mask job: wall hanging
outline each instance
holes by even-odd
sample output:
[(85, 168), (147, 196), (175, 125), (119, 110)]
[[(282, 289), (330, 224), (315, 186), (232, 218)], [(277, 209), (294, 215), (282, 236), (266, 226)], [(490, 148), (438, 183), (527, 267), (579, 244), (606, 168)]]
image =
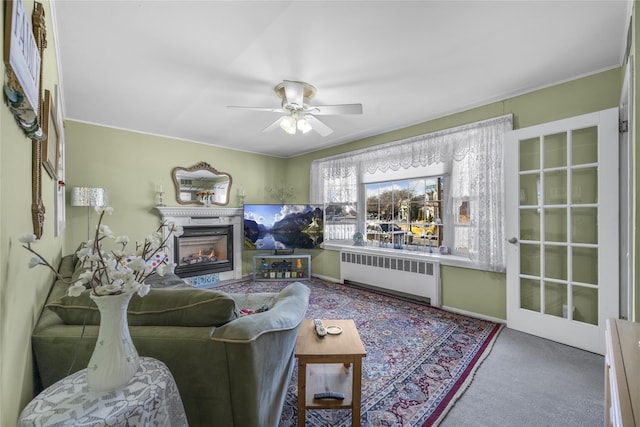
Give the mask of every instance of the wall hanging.
[(30, 20), (26, 12), (23, 0), (13, 0), (4, 2), (6, 6), (5, 15), (5, 31), (4, 38), (5, 42), (4, 57), (7, 79), (4, 90), (8, 105), (16, 121), (25, 134), (32, 140), (32, 199), (31, 210), (34, 233), (38, 239), (42, 236), (45, 213), (45, 208), (42, 202), (41, 187), (42, 140), (46, 137), (39, 123), (39, 118), (43, 118), (42, 79), (42, 57), (47, 44), (46, 39), (46, 30), (44, 9), (41, 3), (35, 2), (33, 13)]

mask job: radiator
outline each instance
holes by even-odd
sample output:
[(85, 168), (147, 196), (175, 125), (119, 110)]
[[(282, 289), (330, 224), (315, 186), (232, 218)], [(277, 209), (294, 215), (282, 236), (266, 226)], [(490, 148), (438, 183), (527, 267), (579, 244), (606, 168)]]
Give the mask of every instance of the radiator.
[(361, 253), (347, 250), (341, 252), (341, 259), (340, 263), (341, 279), (344, 283), (352, 282), (357, 284), (374, 287), (425, 298), (434, 306), (441, 307), (440, 267), (437, 261), (415, 259), (396, 255)]

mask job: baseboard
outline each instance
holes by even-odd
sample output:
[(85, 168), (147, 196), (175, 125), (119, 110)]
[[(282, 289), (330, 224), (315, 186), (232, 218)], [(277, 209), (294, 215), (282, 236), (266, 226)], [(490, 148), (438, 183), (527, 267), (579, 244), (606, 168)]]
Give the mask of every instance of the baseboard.
[(316, 274), (312, 274), (312, 277), (314, 277), (324, 281), (335, 283), (342, 283), (340, 280), (333, 277)]
[(506, 324), (506, 320), (493, 317), (478, 313), (468, 311), (446, 306), (440, 307), (444, 310), (463, 315), (481, 319), (489, 321), (496, 323)]

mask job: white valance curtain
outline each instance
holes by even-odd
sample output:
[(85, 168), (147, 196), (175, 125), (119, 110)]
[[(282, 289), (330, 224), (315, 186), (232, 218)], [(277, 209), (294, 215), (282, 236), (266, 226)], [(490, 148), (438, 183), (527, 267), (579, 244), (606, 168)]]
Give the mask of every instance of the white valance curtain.
[[(446, 164), (450, 174), (447, 196), (447, 200), (460, 199), (468, 200), (474, 210), (471, 214), (466, 245), (471, 260), (480, 267), (495, 271), (505, 271), (504, 236), (504, 158), (503, 154), (504, 134), (512, 128), (512, 115), (500, 117), (359, 150), (313, 161), (311, 166), (310, 189), (310, 203), (357, 202), (358, 183), (362, 174), (427, 166), (442, 163)], [(455, 218), (457, 214), (449, 210), (450, 218)], [(455, 204), (449, 203), (448, 210)]]

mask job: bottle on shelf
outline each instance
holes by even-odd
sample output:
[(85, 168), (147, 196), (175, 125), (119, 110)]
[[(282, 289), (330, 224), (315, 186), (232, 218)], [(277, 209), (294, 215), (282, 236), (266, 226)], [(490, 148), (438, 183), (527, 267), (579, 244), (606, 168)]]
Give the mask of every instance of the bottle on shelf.
[(298, 279), (303, 280), (309, 280), (310, 274), (311, 258), (308, 254), (294, 255), (290, 254), (267, 256), (261, 254), (253, 257), (254, 273), (254, 280), (264, 280), (275, 281), (279, 280), (286, 281), (294, 280)]

